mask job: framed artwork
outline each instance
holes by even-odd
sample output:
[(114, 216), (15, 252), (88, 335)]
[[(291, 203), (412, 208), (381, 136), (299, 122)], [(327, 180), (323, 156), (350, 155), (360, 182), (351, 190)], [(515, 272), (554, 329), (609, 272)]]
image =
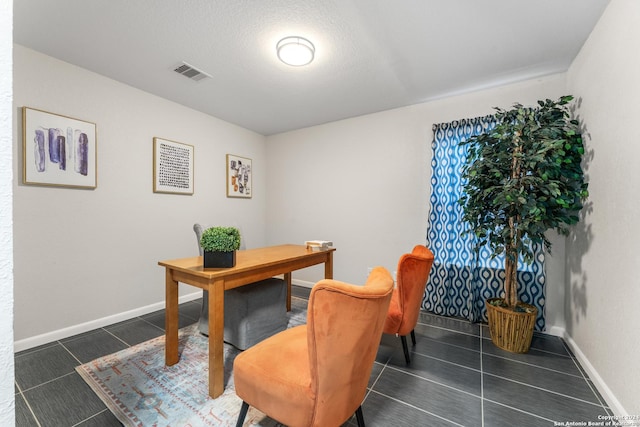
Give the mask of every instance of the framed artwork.
[(156, 137), (153, 138), (153, 191), (159, 193), (181, 194), (192, 195), (194, 191), (194, 146)]
[(79, 188), (95, 189), (97, 185), (97, 155), (96, 124), (23, 106), (23, 183), (33, 185), (56, 186)]
[(226, 177), (227, 197), (248, 198), (252, 198), (252, 163), (251, 159), (246, 158), (230, 154), (227, 154), (226, 159)]

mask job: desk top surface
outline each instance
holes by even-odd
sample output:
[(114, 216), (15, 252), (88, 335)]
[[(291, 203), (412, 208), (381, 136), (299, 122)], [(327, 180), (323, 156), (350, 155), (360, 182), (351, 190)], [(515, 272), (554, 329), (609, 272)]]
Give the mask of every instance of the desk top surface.
[(294, 263), (298, 260), (306, 260), (317, 258), (317, 264), (325, 262), (329, 254), (335, 250), (335, 248), (331, 248), (321, 251), (313, 251), (302, 245), (285, 244), (281, 245), (236, 251), (236, 265), (230, 268), (208, 269), (203, 269), (203, 257), (201, 256), (161, 261), (158, 262), (159, 265), (171, 269), (185, 272), (195, 275), (210, 278), (221, 276), (231, 275), (254, 269), (276, 265), (290, 263)]

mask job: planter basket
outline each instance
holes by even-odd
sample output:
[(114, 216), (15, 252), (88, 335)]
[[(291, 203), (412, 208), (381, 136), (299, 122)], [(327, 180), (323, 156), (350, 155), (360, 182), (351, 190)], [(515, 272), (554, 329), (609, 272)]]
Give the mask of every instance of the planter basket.
[(213, 251), (215, 252), (204, 251), (203, 262), (203, 268), (207, 269), (212, 268), (230, 268), (235, 266), (236, 260), (236, 251), (228, 252), (223, 252)]
[(524, 353), (528, 352), (532, 341), (533, 331), (537, 315), (537, 308), (531, 305), (523, 303), (518, 303), (518, 306), (528, 308), (530, 312), (518, 312), (505, 308), (491, 304), (490, 302), (498, 299), (488, 299), (486, 305), (490, 333), (492, 342), (498, 347), (504, 350), (514, 353)]

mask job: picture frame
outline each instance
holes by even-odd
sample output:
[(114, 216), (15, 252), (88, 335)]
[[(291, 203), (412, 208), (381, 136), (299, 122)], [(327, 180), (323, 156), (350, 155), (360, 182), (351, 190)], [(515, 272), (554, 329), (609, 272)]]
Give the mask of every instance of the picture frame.
[(157, 137), (153, 137), (153, 193), (161, 193), (191, 195), (194, 193), (194, 146)]
[(252, 198), (252, 159), (231, 154), (226, 154), (226, 179), (227, 197), (236, 198)]
[(97, 185), (97, 132), (95, 123), (24, 106), (22, 110), (23, 116), (23, 183), (29, 185), (54, 186), (84, 189), (95, 189)]

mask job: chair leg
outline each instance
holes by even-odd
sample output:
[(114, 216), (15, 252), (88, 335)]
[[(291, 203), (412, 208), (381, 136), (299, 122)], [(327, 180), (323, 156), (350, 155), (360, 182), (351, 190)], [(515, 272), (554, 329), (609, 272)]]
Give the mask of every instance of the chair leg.
[(411, 360), (410, 358), (407, 341), (406, 336), (400, 336), (404, 352), (405, 360), (406, 360), (406, 364), (409, 365)]
[(415, 332), (413, 329), (411, 332), (412, 343), (414, 347), (416, 345), (416, 341)]
[(247, 402), (243, 401), (236, 425), (236, 427), (242, 427), (245, 418), (249, 408), (249, 404)]
[(365, 427), (365, 424), (362, 411), (362, 408), (363, 407), (359, 406), (356, 411), (355, 413), (358, 425), (358, 427)]

